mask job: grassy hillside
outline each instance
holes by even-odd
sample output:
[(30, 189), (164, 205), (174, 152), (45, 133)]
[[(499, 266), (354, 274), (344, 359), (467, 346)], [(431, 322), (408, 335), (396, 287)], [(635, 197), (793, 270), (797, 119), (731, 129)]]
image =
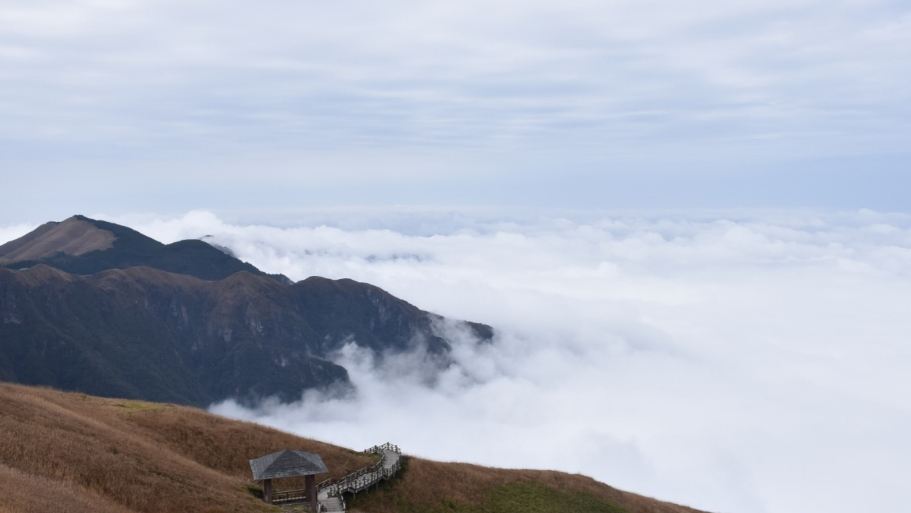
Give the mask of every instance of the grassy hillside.
[(0, 491), (0, 512), (32, 512), (65, 511), (69, 513), (188, 512), (259, 512), (276, 511), (255, 498), (248, 489), (250, 474), (248, 459), (284, 448), (294, 448), (319, 453), (336, 477), (370, 463), (371, 458), (352, 451), (251, 424), (224, 419), (193, 408), (144, 402), (108, 399), (36, 388), (0, 384)]
[[(191, 407), (104, 398), (0, 383), (0, 513), (64, 511), (68, 513), (237, 512), (278, 512), (255, 498), (250, 489), (248, 459), (285, 447), (320, 453), (334, 478), (373, 462), (370, 456), (252, 424), (225, 419)], [(585, 477), (553, 472), (497, 469), (408, 458), (406, 468), (396, 479), (370, 493), (361, 494), (352, 501), (353, 508), (366, 513), (416, 512), (501, 513), (589, 512), (596, 513), (679, 513), (695, 511), (619, 491)]]
[(585, 476), (548, 471), (500, 469), (460, 463), (449, 463), (407, 458), (404, 473), (370, 493), (360, 495), (349, 501), (352, 509), (369, 513), (693, 513), (700, 513), (693, 509), (618, 490)]

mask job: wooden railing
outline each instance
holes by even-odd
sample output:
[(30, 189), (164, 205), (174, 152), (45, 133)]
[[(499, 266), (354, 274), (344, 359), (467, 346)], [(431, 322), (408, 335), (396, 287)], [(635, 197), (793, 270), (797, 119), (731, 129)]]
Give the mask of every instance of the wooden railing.
[(306, 493), (306, 489), (299, 489), (295, 490), (290, 490), (274, 491), (272, 494), (272, 504), (278, 504), (290, 502), (301, 502), (306, 501), (307, 497)]
[(395, 453), (401, 455), (401, 449), (396, 445), (388, 442), (383, 444), (374, 446), (365, 450), (364, 452), (370, 454), (377, 454), (381, 453), (385, 451), (390, 451)]
[(381, 445), (373, 446), (363, 452), (370, 454), (383, 454), (380, 460), (373, 464), (350, 473), (337, 480), (326, 480), (317, 485), (318, 491), (325, 491), (328, 496), (341, 498), (344, 493), (357, 493), (393, 476), (400, 470), (402, 460), (398, 457), (395, 462), (387, 467), (386, 451), (401, 455), (401, 451), (398, 446), (387, 442)]

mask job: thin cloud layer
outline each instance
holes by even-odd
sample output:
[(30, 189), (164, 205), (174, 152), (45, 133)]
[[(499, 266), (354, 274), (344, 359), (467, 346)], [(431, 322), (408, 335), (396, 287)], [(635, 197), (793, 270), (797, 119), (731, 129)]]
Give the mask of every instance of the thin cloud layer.
[[(863, 176), (901, 177), (908, 161), (911, 16), (907, 2), (794, 0), (673, 2), (595, 1), (331, 2), (272, 1), (265, 5), (213, 1), (87, 0), (0, 1), (0, 161), (6, 185), (66, 206), (57, 215), (103, 204), (122, 212), (139, 209), (185, 211), (207, 197), (211, 208), (272, 204), (290, 207), (302, 203), (441, 203), (528, 204), (529, 198), (565, 207), (612, 204), (693, 206), (845, 204), (895, 208), (903, 204)], [(11, 197), (0, 209), (8, 217), (30, 211), (30, 202)], [(798, 198), (764, 193), (768, 183), (797, 191)], [(54, 183), (61, 194), (35, 184)], [(858, 201), (859, 190), (876, 189)]]
[(496, 325), (500, 335), (495, 344), (482, 347), (456, 333), (456, 365), (431, 384), (405, 355), (378, 365), (374, 356), (352, 345), (338, 355), (361, 391), (347, 400), (310, 393), (294, 404), (266, 403), (250, 411), (230, 402), (213, 406), (214, 411), (354, 447), (391, 439), (416, 455), (502, 466), (552, 468), (591, 475), (612, 485), (714, 511), (756, 513), (901, 511), (906, 503), (904, 476), (909, 474), (911, 407), (907, 394), (911, 358), (906, 341), (911, 325), (906, 303), (911, 291), (911, 217), (870, 212), (822, 213), (792, 211), (719, 215), (600, 216), (469, 222), (470, 216), (414, 218), (409, 226), (374, 215), (364, 226), (399, 224), (399, 229), (341, 228), (303, 221), (292, 227), (228, 224), (208, 212), (194, 212), (178, 218), (134, 220), (134, 227), (166, 241), (207, 234), (261, 268), (300, 279), (313, 274), (369, 281), (428, 310)]
[(566, 142), (566, 136), (585, 144), (726, 140), (730, 144), (756, 139), (815, 139), (823, 129), (858, 148), (890, 142), (861, 137), (860, 126), (888, 130), (903, 125), (900, 112), (889, 112), (906, 98), (909, 12), (898, 2), (749, 1), (736, 3), (702, 0), (681, 9), (672, 2), (542, 2), (360, 2), (321, 3), (281, 1), (262, 7), (201, 0), (191, 2), (85, 1), (4, 2), (0, 17), (7, 29), (1, 49), (7, 98), (33, 100), (10, 105), (3, 132), (20, 137), (78, 142), (114, 137), (126, 146), (150, 138), (174, 143), (227, 137), (226, 144), (324, 147), (328, 144), (466, 147), (492, 143)]

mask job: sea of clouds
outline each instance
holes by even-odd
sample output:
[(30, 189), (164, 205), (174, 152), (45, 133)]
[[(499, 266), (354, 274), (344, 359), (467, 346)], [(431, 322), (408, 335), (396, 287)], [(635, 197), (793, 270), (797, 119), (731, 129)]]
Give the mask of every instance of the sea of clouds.
[[(296, 281), (311, 275), (348, 277), (376, 284), (418, 306), (450, 317), (489, 323), (498, 330), (494, 345), (480, 345), (453, 328), (456, 364), (431, 384), (407, 355), (379, 361), (353, 344), (337, 355), (359, 389), (356, 396), (344, 399), (309, 393), (293, 404), (266, 403), (248, 410), (231, 401), (211, 406), (214, 412), (357, 448), (391, 440), (413, 455), (507, 467), (549, 468), (583, 473), (621, 488), (717, 512), (756, 513), (903, 511), (908, 502), (906, 479), (911, 473), (911, 344), (911, 216), (864, 211), (835, 213), (806, 211), (713, 213), (517, 215), (506, 220), (480, 214), (399, 211), (394, 213), (310, 214), (277, 223), (229, 223), (206, 211), (161, 220), (148, 216), (115, 218), (163, 241), (207, 235), (265, 271), (284, 273)], [(26, 228), (6, 227), (0, 233), (9, 239)]]

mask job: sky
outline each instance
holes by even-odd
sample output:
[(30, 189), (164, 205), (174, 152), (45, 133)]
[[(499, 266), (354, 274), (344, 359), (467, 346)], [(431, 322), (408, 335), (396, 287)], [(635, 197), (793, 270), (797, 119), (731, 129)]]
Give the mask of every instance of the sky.
[(683, 5), (672, 1), (347, 1), (273, 0), (257, 4), (208, 0), (0, 0), (0, 178), (5, 191), (0, 216), (10, 222), (36, 222), (83, 212), (155, 212), (175, 215), (200, 208), (221, 212), (339, 206), (494, 206), (568, 208), (821, 207), (907, 211), (911, 94), (911, 6), (904, 0), (694, 0)]
[[(441, 327), (453, 342), (456, 365), (432, 382), (412, 352), (375, 364), (375, 356), (352, 345), (333, 357), (348, 369), (359, 394), (344, 399), (310, 393), (294, 404), (267, 402), (248, 410), (231, 401), (211, 407), (215, 413), (254, 421), (357, 449), (392, 440), (407, 453), (440, 460), (580, 472), (620, 488), (720, 513), (905, 512), (908, 504), (907, 476), (911, 474), (911, 395), (908, 299), (911, 295), (911, 215), (864, 211), (784, 211), (634, 215), (518, 216), (500, 221), (471, 213), (408, 215), (412, 227), (398, 214), (342, 216), (334, 227), (318, 216), (286, 226), (227, 222), (212, 212), (196, 211), (176, 216), (112, 218), (166, 242), (206, 234), (265, 271), (283, 273), (297, 281), (311, 275), (352, 278), (376, 284), (417, 306), (451, 317), (488, 323), (498, 330), (494, 344), (480, 345), (449, 325)], [(29, 227), (7, 227), (0, 235), (12, 237)]]
[(131, 226), (165, 242), (207, 235), (264, 270), (299, 279), (312, 275), (367, 280), (429, 311), (494, 325), (497, 343), (482, 347), (450, 326), (440, 326), (454, 339), (457, 364), (431, 387), (406, 355), (377, 361), (355, 345), (338, 354), (361, 393), (345, 400), (308, 393), (298, 403), (245, 409), (229, 401), (211, 410), (357, 448), (391, 439), (410, 453), (438, 459), (582, 472), (619, 487), (721, 513), (898, 512), (907, 510), (911, 420), (908, 298), (911, 294), (911, 144), (911, 3), (885, 0), (498, 1), (305, 1), (229, 2), (210, 0), (0, 0), (0, 243), (77, 212)]

